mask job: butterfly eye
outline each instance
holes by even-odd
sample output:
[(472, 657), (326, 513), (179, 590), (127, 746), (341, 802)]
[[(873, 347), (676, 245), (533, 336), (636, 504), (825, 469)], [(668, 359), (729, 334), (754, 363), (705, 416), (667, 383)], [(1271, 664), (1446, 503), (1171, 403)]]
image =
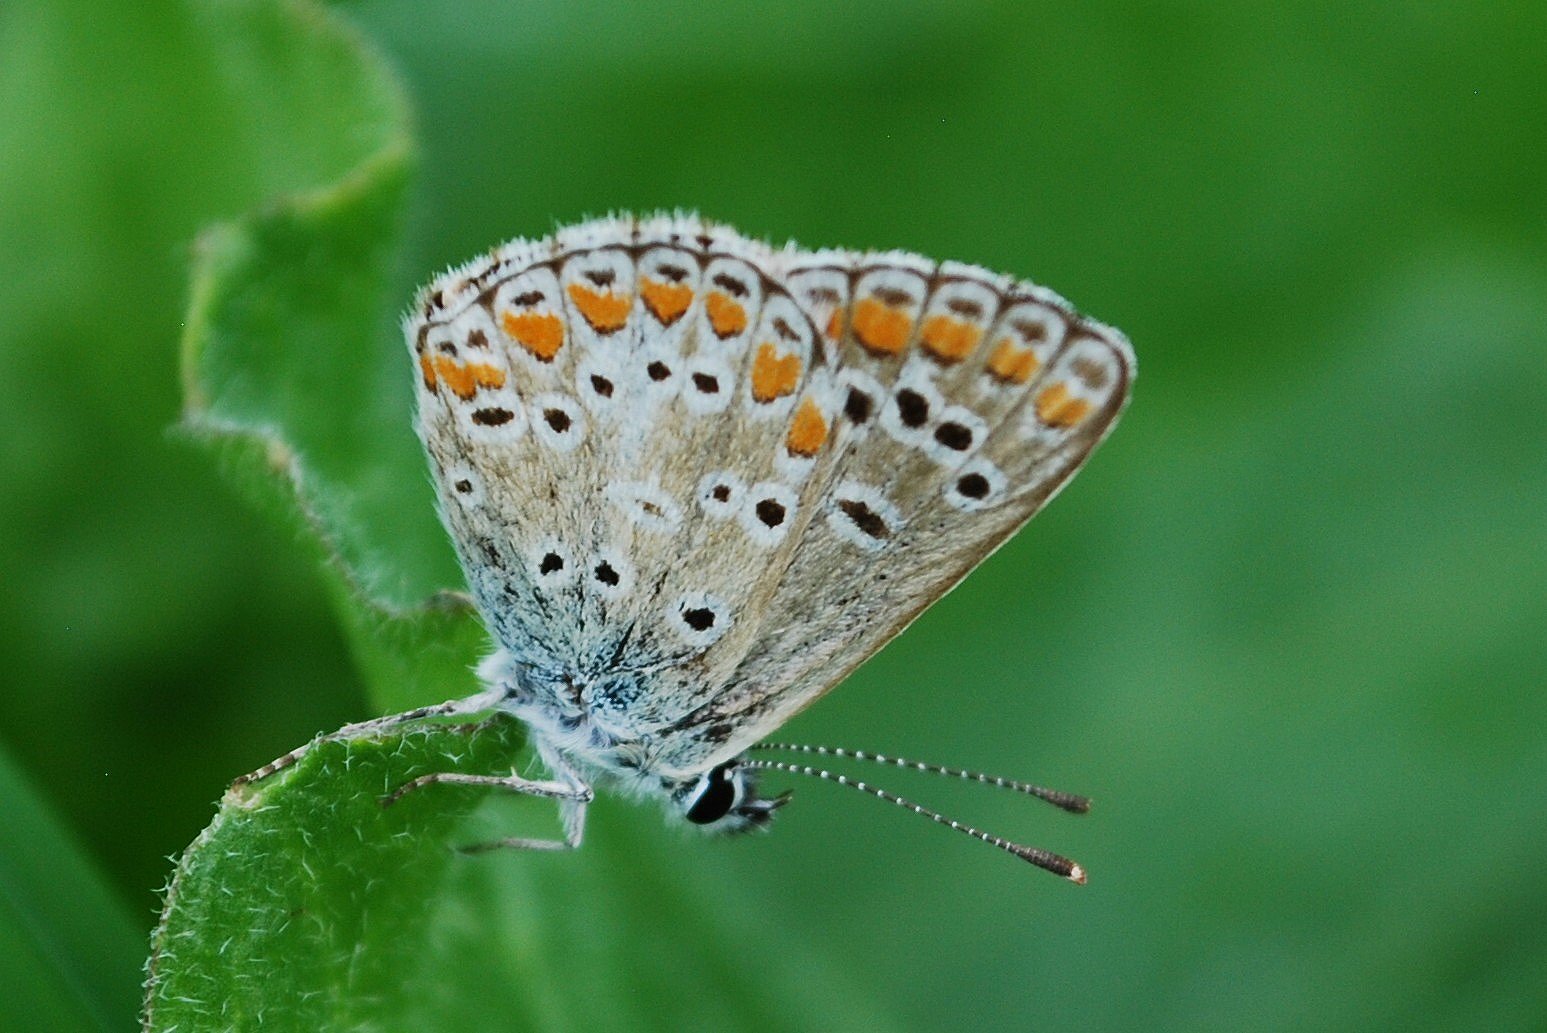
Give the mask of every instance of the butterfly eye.
[(735, 805), (738, 792), (731, 765), (725, 764), (711, 770), (700, 779), (685, 813), (686, 820), (699, 825), (708, 825), (720, 820), (730, 813)]

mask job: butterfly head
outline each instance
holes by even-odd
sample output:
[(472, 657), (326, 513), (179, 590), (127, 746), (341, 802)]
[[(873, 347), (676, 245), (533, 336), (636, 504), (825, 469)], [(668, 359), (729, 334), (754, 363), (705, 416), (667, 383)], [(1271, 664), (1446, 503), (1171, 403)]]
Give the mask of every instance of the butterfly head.
[(670, 798), (675, 809), (690, 823), (718, 833), (743, 832), (766, 827), (770, 822), (774, 812), (785, 804), (791, 795), (787, 792), (771, 798), (759, 798), (756, 772), (733, 760), (714, 767), (695, 778), (669, 786)]

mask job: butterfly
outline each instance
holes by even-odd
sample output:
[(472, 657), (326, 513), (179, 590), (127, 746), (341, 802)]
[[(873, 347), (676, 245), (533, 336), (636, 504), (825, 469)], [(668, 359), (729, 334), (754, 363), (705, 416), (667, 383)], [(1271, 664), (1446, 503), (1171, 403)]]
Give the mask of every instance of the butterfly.
[(1075, 811), (1084, 799), (1006, 780), (866, 753), (762, 742), (887, 643), (1023, 525), (1071, 478), (1113, 427), (1128, 398), (1136, 366), (1122, 334), (1082, 316), (1052, 291), (972, 266), (906, 254), (773, 248), (691, 214), (588, 220), (539, 240), (514, 240), (424, 287), (403, 324), (417, 383), (417, 421), (446, 526), (496, 649), (478, 669), (487, 690), (477, 696), (351, 727), (360, 732), (399, 720), (498, 709), (524, 720), (550, 779), (438, 772), (412, 781), (394, 796), (437, 782), (493, 786), (557, 799), (565, 831), (563, 840), (507, 839), (497, 845), (547, 849), (579, 846), (595, 783), (662, 800), (689, 823), (727, 832), (764, 827), (787, 796), (760, 796), (757, 775), (772, 769), (836, 780), (904, 805), (1079, 882), (1084, 869), (1063, 857), (987, 835), (871, 786), (809, 765), (758, 758), (757, 751), (795, 750), (941, 771), (1032, 793)]

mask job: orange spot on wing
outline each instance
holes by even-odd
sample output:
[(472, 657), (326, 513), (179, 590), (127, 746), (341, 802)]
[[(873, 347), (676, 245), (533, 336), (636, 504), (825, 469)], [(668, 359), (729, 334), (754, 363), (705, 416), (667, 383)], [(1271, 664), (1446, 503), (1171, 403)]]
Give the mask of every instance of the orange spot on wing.
[(427, 385), (433, 376), (445, 383), (456, 396), (465, 401), (472, 399), (480, 388), (499, 388), (505, 386), (505, 373), (496, 367), (481, 363), (461, 364), (450, 356), (440, 355), (434, 358), (433, 371), (427, 371)]
[(429, 391), (435, 391), (437, 384), (437, 379), (433, 360), (429, 354), (421, 353), (419, 357), (419, 363), (425, 388)]
[(504, 330), (528, 352), (543, 362), (551, 362), (563, 345), (564, 337), (563, 321), (557, 314), (541, 312), (518, 312), (507, 310), (502, 313), (501, 321)]
[(801, 402), (794, 415), (786, 437), (786, 448), (793, 454), (805, 457), (814, 456), (826, 440), (828, 431), (828, 424), (815, 400), (807, 398)]
[(1039, 420), (1048, 426), (1066, 428), (1074, 426), (1080, 422), (1088, 415), (1092, 408), (1088, 401), (1070, 396), (1065, 382), (1058, 382), (1042, 390), (1037, 396), (1035, 402), (1036, 413)]
[(439, 378), (456, 395), (464, 401), (472, 399), (477, 391), (477, 384), (471, 372), (464, 366), (447, 356), (436, 356), (435, 367)]
[(852, 325), (855, 336), (868, 351), (878, 355), (896, 355), (905, 348), (912, 334), (913, 324), (907, 313), (887, 305), (870, 296), (859, 301), (853, 308)]
[(693, 290), (688, 284), (671, 284), (645, 279), (640, 284), (640, 293), (652, 314), (664, 325), (669, 326), (676, 322), (688, 310), (693, 298)]
[(795, 355), (780, 355), (772, 343), (763, 343), (755, 356), (752, 373), (752, 395), (757, 402), (766, 403), (794, 392), (802, 369), (801, 359)]
[(990, 356), (987, 365), (989, 372), (998, 379), (1007, 383), (1026, 384), (1041, 365), (1033, 349), (1021, 347), (1010, 338), (1006, 337), (1001, 339)]
[(470, 363), (467, 367), (477, 386), (496, 389), (501, 388), (505, 385), (506, 379), (504, 371), (491, 365), (480, 363)]
[(713, 330), (718, 337), (725, 338), (744, 332), (747, 324), (747, 315), (744, 307), (723, 292), (713, 290), (707, 297), (705, 305)]
[(926, 349), (937, 358), (947, 363), (957, 363), (972, 353), (981, 337), (981, 330), (972, 324), (941, 313), (925, 319), (920, 330), (921, 339)]
[(836, 343), (841, 340), (844, 330), (843, 309), (835, 309), (830, 316), (825, 329), (825, 336), (831, 341)]
[(632, 305), (632, 297), (611, 292), (599, 292), (579, 283), (572, 283), (567, 287), (567, 292), (575, 305), (590, 326), (599, 333), (606, 334), (617, 331), (625, 325)]

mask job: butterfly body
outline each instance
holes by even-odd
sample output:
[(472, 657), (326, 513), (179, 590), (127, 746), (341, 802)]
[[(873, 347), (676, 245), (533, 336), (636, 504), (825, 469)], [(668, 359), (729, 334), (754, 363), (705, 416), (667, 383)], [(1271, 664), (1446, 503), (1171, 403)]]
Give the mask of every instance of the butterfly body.
[(479, 670), (501, 707), (526, 721), (548, 766), (574, 786), (604, 779), (737, 824), (760, 824), (769, 813), (736, 758), (846, 676), (1002, 543), (1068, 480), (1112, 427), (1128, 396), (1134, 358), (1121, 334), (1084, 318), (1052, 292), (975, 268), (906, 254), (774, 249), (692, 216), (597, 219), (538, 241), (517, 241), (440, 277), (422, 292), (404, 327), (416, 369), (418, 420), (445, 522), (497, 650)]

